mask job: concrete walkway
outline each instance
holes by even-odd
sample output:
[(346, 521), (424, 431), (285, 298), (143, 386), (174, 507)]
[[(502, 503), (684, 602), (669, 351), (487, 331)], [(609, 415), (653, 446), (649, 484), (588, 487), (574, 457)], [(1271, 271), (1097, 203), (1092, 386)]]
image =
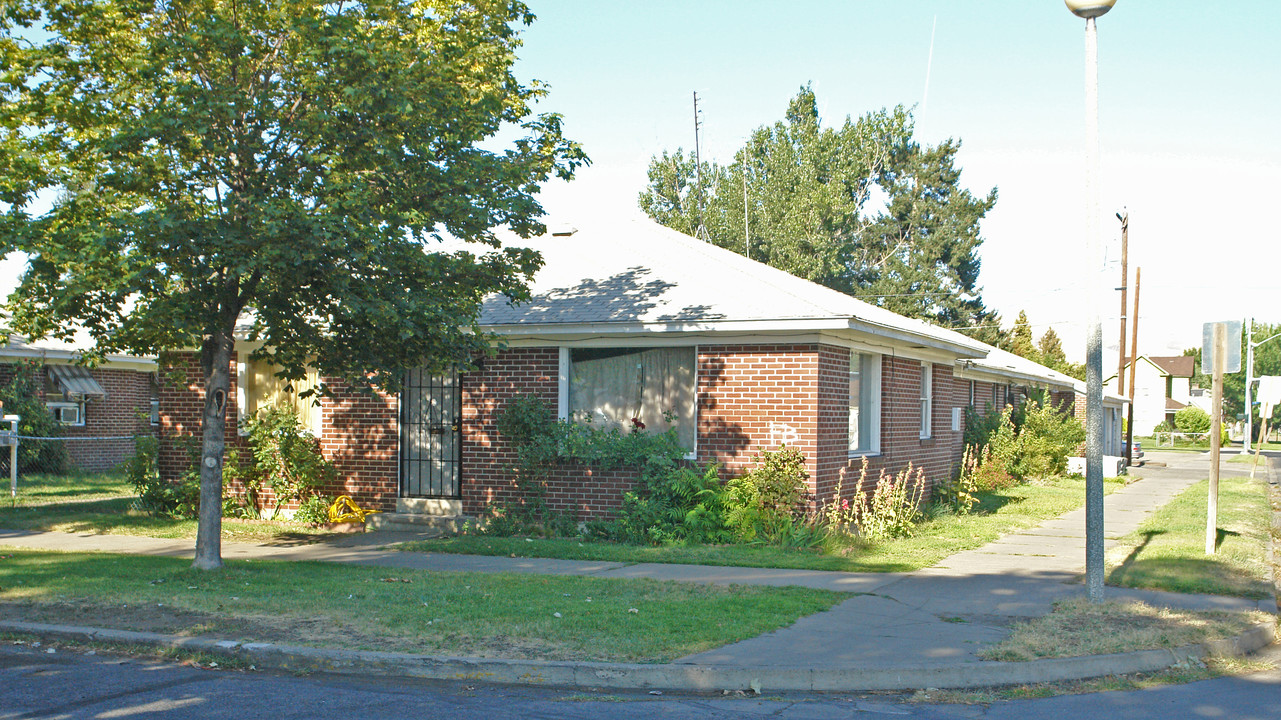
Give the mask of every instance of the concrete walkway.
[[(1084, 509), (1080, 509), (976, 549), (958, 553), (930, 568), (902, 574), (856, 573), (658, 564), (636, 564), (402, 552), (386, 549), (388, 543), (414, 538), (400, 534), (366, 533), (323, 544), (223, 544), (223, 557), (337, 562), (443, 571), (504, 572), (581, 575), (608, 578), (640, 578), (721, 584), (800, 585), (852, 593), (852, 597), (828, 611), (801, 619), (787, 628), (721, 648), (681, 658), (672, 667), (792, 671), (816, 668), (884, 673), (906, 668), (980, 670), (985, 666), (1010, 665), (979, 660), (977, 652), (1007, 636), (1012, 622), (1048, 613), (1056, 601), (1085, 593), (1080, 581), (1084, 566)], [(1133, 531), (1149, 513), (1208, 474), (1209, 459), (1195, 454), (1149, 452), (1147, 466), (1133, 470), (1138, 479), (1105, 499), (1105, 536), (1110, 547), (1118, 537)], [(45, 549), (82, 550), (191, 557), (192, 541), (104, 535), (83, 535), (0, 530), (0, 545)], [(1276, 610), (1275, 600), (1255, 601), (1219, 596), (1200, 596), (1107, 588), (1109, 598), (1136, 598), (1153, 604), (1194, 609)], [(1222, 463), (1222, 476), (1249, 475), (1249, 465)]]

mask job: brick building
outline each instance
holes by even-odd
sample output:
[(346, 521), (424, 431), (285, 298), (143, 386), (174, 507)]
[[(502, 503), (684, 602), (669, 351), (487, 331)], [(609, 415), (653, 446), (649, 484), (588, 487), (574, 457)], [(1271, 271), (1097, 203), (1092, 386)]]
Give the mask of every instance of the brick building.
[(50, 340), (34, 342), (13, 334), (0, 348), (0, 386), (8, 385), (25, 362), (36, 375), (36, 392), (46, 408), (61, 422), (70, 468), (93, 472), (114, 469), (134, 452), (134, 435), (153, 434), (158, 430), (158, 390), (155, 359), (118, 355), (107, 356), (97, 367), (89, 368), (77, 365), (81, 353), (72, 345)]
[[(594, 423), (630, 427), (633, 418), (651, 430), (674, 426), (692, 461), (722, 463), (725, 477), (749, 468), (757, 451), (788, 444), (805, 455), (812, 499), (829, 495), (842, 468), (858, 469), (866, 457), (873, 473), (921, 466), (930, 484), (950, 477), (961, 462), (964, 406), (991, 398), (1001, 407), (1019, 384), (1046, 383), (1050, 370), (1010, 372), (979, 366), (993, 349), (961, 334), (909, 319), (647, 221), (635, 221), (511, 242), (539, 249), (546, 261), (531, 285), (532, 298), (516, 307), (500, 296), (486, 300), (481, 325), (498, 338), (500, 349), (473, 371), (439, 378), (412, 371), (400, 396), (346, 394), (333, 379), (312, 378), (338, 388), (337, 398), (309, 411), (305, 420), (340, 471), (343, 483), (329, 492), (351, 494), (360, 504), (388, 511), (475, 515), (513, 491), (511, 448), (495, 427), (506, 404), (522, 395), (536, 395), (561, 418), (592, 416)], [(566, 465), (553, 472), (547, 499), (550, 506), (586, 519), (609, 512), (636, 480), (632, 473)], [(177, 439), (198, 432), (201, 388), (191, 357), (178, 359), (187, 381), (161, 389), (162, 423), (166, 438), (163, 470), (171, 476), (187, 463)], [(232, 411), (288, 400), (269, 371), (245, 360), (252, 346), (240, 342), (234, 361)]]

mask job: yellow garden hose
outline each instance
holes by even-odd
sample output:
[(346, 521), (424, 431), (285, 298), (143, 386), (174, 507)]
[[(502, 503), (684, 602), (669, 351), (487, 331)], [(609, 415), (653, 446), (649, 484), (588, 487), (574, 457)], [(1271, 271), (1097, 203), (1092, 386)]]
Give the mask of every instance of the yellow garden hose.
[(338, 497), (328, 509), (328, 518), (331, 523), (363, 523), (367, 515), (380, 512), (376, 510), (365, 510), (359, 507), (350, 496), (343, 495)]

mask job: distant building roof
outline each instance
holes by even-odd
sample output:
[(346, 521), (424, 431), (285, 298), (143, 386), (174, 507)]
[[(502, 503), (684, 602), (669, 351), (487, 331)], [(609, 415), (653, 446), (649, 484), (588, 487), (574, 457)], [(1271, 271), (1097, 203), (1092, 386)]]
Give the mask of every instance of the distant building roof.
[[(78, 362), (85, 348), (89, 347), (90, 341), (78, 337), (76, 342), (69, 342), (47, 338), (37, 341), (30, 341), (26, 337), (14, 334), (8, 336), (7, 341), (0, 334), (0, 362), (22, 359), (39, 359), (46, 363), (69, 364)], [(112, 354), (106, 356), (101, 366), (150, 372), (156, 369), (155, 357)]]
[(1176, 377), (1184, 377), (1189, 378), (1193, 376), (1195, 371), (1195, 358), (1191, 356), (1147, 356), (1148, 360), (1161, 369), (1164, 374)]

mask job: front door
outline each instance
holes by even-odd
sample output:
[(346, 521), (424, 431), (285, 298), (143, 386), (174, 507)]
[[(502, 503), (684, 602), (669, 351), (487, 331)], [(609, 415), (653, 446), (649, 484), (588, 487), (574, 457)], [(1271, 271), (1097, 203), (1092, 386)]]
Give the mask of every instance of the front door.
[(420, 370), (412, 370), (407, 375), (401, 395), (400, 428), (400, 497), (461, 498), (460, 464), (461, 386), (457, 372), (437, 377)]

